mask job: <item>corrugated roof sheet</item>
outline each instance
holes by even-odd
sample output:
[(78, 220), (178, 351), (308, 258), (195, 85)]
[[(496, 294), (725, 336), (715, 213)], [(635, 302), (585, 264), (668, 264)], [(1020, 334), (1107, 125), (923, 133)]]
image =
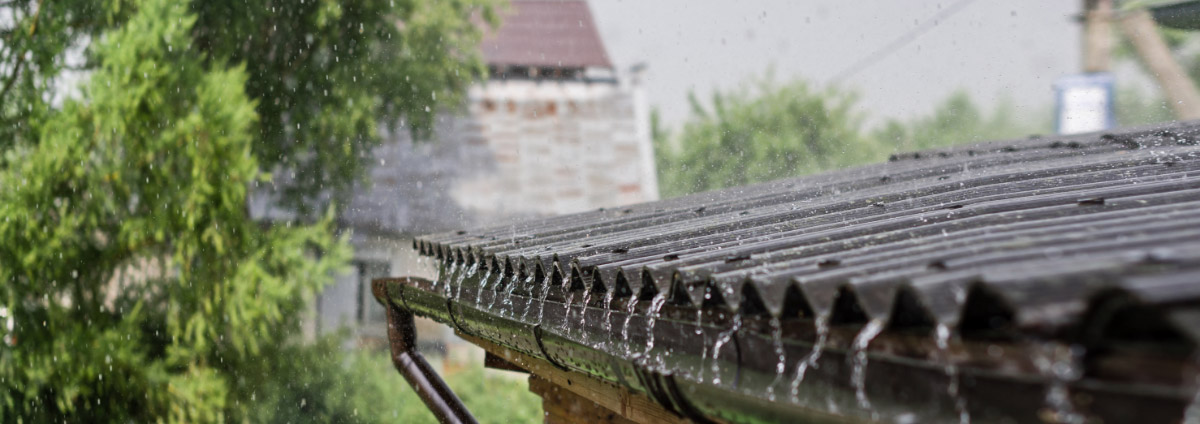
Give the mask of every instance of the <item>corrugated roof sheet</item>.
[[(671, 358), (701, 357), (701, 364), (722, 349), (720, 337), (736, 339), (737, 390), (754, 392), (743, 373), (774, 375), (776, 358), (787, 376), (804, 374), (804, 356), (840, 349), (846, 364), (822, 365), (819, 380), (857, 388), (861, 417), (873, 418), (869, 395), (903, 399), (914, 389), (880, 375), (882, 369), (925, 369), (952, 376), (957, 397), (960, 372), (970, 374), (978, 397), (972, 413), (1022, 420), (1039, 417), (1039, 407), (1077, 409), (1110, 420), (1128, 416), (1116, 407), (1167, 401), (1166, 416), (1182, 412), (1191, 382), (1182, 372), (1200, 334), (1200, 166), (1200, 124), (1190, 123), (1110, 133), (1030, 138), (894, 156), (886, 163), (630, 206), (417, 238), (414, 247), (443, 261), (445, 295), (490, 317), (497, 302), (514, 317), (523, 298), (525, 318), (538, 307), (537, 320), (528, 319), (539, 342), (550, 333), (616, 357), (640, 361), (640, 367), (707, 387), (726, 384)], [(1071, 393), (1113, 399), (1113, 404), (1048, 404), (1058, 386)], [(1009, 390), (1004, 385), (1035, 384), (1032, 409)], [(865, 370), (868, 352), (901, 359)], [(655, 350), (655, 336), (666, 353), (650, 364), (636, 352)], [(842, 407), (805, 404), (800, 395), (790, 401), (839, 416)], [(499, 331), (491, 337), (501, 343), (518, 336)], [(622, 344), (589, 344), (588, 339), (625, 340)], [(773, 398), (780, 377), (763, 383)], [(949, 339), (962, 340), (952, 355), (944, 346)], [(998, 375), (1020, 376), (977, 385)], [(703, 403), (694, 406), (707, 411), (723, 407)], [(475, 290), (475, 304), (460, 296)], [(553, 360), (554, 348), (538, 347)], [(573, 356), (560, 357), (559, 362), (581, 361)]]
[(486, 34), (481, 45), (485, 60), (489, 65), (508, 66), (587, 67), (613, 68), (596, 28), (586, 1), (540, 0), (517, 0), (511, 2), (507, 11), (501, 14), (501, 23), (498, 29)]

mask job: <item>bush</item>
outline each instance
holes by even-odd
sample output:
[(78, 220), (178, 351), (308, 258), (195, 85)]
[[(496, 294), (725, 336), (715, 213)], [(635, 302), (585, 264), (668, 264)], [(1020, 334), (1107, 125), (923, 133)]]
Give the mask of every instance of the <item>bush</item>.
[[(260, 356), (258, 367), (246, 366), (241, 368), (258, 370), (257, 374), (245, 376), (239, 381), (236, 398), (249, 402), (247, 415), (231, 420), (251, 423), (267, 422), (284, 423), (320, 422), (325, 423), (433, 423), (437, 422), (413, 390), (391, 364), (387, 352), (371, 350), (346, 351), (340, 347), (340, 338), (328, 337), (312, 345), (290, 345), (270, 355)], [(531, 422), (540, 421), (541, 411), (540, 398), (528, 391), (525, 377), (503, 376), (504, 371), (484, 370), (481, 360), (465, 364), (456, 371), (442, 375), (482, 423)]]

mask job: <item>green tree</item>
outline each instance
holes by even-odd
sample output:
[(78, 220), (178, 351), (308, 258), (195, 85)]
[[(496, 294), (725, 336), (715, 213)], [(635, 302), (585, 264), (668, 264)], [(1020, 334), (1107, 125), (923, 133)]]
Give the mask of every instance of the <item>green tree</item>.
[(910, 151), (989, 140), (1019, 137), (1050, 130), (1047, 122), (1031, 122), (1018, 117), (1012, 104), (1005, 100), (996, 105), (992, 113), (988, 114), (973, 102), (965, 91), (960, 90), (953, 93), (939, 104), (929, 116), (920, 117), (907, 122), (894, 119), (889, 120), (873, 133), (874, 137), (894, 151)]
[(674, 138), (658, 128), (654, 131), (660, 183), (665, 197), (815, 172), (880, 159), (882, 151), (875, 141), (860, 134), (861, 119), (853, 110), (855, 96), (835, 89), (818, 90), (799, 80), (780, 85), (765, 78), (745, 85), (732, 93), (713, 94), (711, 111), (692, 98), (693, 111), (690, 119)]
[(246, 215), (248, 186), (263, 179), (251, 150), (254, 104), (244, 93), (247, 77), (243, 68), (216, 66), (191, 48), (189, 33), (195, 20), (185, 4), (153, 0), (138, 3), (120, 28), (106, 32), (91, 48), (97, 65), (80, 97), (48, 113), (35, 143), (6, 150), (9, 164), (0, 175), (0, 248), (0, 302), (12, 325), (0, 350), (0, 381), (4, 381), (0, 422), (95, 421), (220, 421), (237, 415), (238, 405), (228, 395), (239, 371), (227, 365), (286, 339), (304, 302), (347, 257), (348, 247), (332, 236), (328, 218), (315, 225), (263, 229)]
[(1173, 112), (1165, 101), (1156, 93), (1152, 91), (1148, 93), (1132, 86), (1126, 87), (1118, 86), (1115, 101), (1115, 111), (1117, 124), (1123, 126), (1135, 126), (1153, 124), (1171, 121), (1175, 120)]
[(853, 112), (855, 96), (832, 88), (816, 90), (800, 80), (781, 85), (773, 83), (767, 78), (745, 85), (733, 94), (715, 93), (711, 112), (692, 97), (693, 114), (677, 135), (663, 129), (656, 112), (651, 117), (651, 131), (654, 142), (660, 183), (665, 197), (798, 175), (882, 160), (895, 151), (910, 151), (992, 139), (1011, 138), (1048, 130), (1049, 122), (1031, 122), (1018, 117), (1013, 104), (1000, 102), (990, 114), (983, 112), (964, 91), (955, 92), (939, 104), (930, 115), (906, 121), (890, 119), (868, 135), (863, 128), (863, 119)]
[[(369, 150), (379, 142), (378, 126), (401, 124), (419, 137), (428, 134), (436, 111), (457, 107), (466, 84), (483, 71), (477, 47), (481, 32), (477, 17), (494, 23), (493, 0), (430, 1), (426, 0), (210, 0), (187, 3), (195, 21), (186, 35), (187, 49), (205, 65), (219, 67), (236, 64), (245, 65), (246, 89), (258, 118), (252, 125), (253, 141), (250, 148), (262, 170), (288, 175), (282, 200), (298, 212), (319, 214), (329, 200), (344, 200), (350, 185), (363, 175)], [(32, 144), (41, 139), (38, 132), (55, 109), (54, 100), (66, 77), (94, 71), (100, 61), (89, 47), (100, 34), (122, 25), (137, 8), (138, 0), (15, 0), (0, 2), (0, 13), (13, 18), (0, 21), (0, 150), (16, 144)]]
[[(362, 152), (374, 143), (375, 123), (385, 116), (406, 116), (413, 129), (429, 128), (429, 110), (454, 98), (478, 65), (473, 53), (459, 48), (478, 34), (468, 17), (480, 2), (357, 1), (300, 0), (294, 4), (155, 0), (67, 1), (16, 0), (0, 4), (11, 18), (0, 24), (0, 95), (0, 211), (0, 422), (131, 421), (217, 422), (258, 420), (253, 395), (290, 376), (252, 378), (265, 360), (281, 360), (294, 346), (300, 311), (349, 257), (348, 245), (334, 234), (332, 208), (316, 220), (270, 226), (249, 220), (246, 195), (280, 164), (319, 175), (300, 184), (317, 184), (315, 191), (333, 190), (354, 178)], [(75, 94), (60, 101), (70, 74), (86, 79)]]

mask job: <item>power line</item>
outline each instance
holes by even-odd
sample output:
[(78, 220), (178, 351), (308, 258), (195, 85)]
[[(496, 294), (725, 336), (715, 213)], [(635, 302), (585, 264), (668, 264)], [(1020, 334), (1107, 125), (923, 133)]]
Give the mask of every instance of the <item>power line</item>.
[(862, 70), (869, 67), (898, 50), (916, 38), (935, 27), (941, 22), (951, 17), (975, 0), (960, 0), (955, 3), (939, 11), (920, 25), (903, 34), (882, 47), (859, 59), (841, 71), (832, 79), (832, 83), (836, 84), (853, 76)]

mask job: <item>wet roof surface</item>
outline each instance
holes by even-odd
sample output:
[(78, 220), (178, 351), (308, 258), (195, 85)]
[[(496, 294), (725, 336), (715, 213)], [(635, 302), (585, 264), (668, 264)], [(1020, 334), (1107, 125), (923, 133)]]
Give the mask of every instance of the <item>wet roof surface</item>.
[(517, 0), (510, 3), (507, 10), (501, 13), (501, 24), (498, 29), (485, 35), (481, 45), (485, 61), (491, 65), (570, 67), (590, 67), (613, 68), (585, 1), (573, 1)]
[[(416, 241), (422, 253), (486, 263), (507, 272), (570, 273), (605, 290), (666, 292), (697, 305), (716, 297), (728, 308), (761, 306), (775, 315), (790, 307), (831, 314), (839, 291), (848, 292), (870, 318), (889, 319), (900, 291), (913, 295), (915, 312), (951, 325), (960, 321), (965, 293), (978, 287), (994, 294), (1018, 311), (1017, 320), (1025, 324), (1065, 324), (1091, 294), (1105, 288), (1122, 290), (1150, 302), (1181, 301), (1198, 292), (1162, 288), (1200, 264), (1200, 150), (1194, 146), (1200, 136), (1198, 126), (1178, 126), (1117, 135), (1042, 138), (895, 156), (889, 163), (826, 174), (707, 193), (634, 206), (429, 236)], [(1032, 309), (1061, 311), (1065, 315), (1023, 312)]]
[[(798, 357), (842, 354), (819, 371), (830, 387), (848, 384), (857, 388), (858, 418), (875, 419), (869, 396), (911, 399), (915, 389), (904, 382), (931, 369), (955, 382), (940, 389), (953, 397), (974, 396), (961, 411), (997, 419), (1044, 419), (1045, 410), (1065, 414), (1075, 409), (1109, 420), (1133, 419), (1127, 412), (1169, 401), (1163, 420), (1183, 411), (1192, 381), (1183, 375), (1200, 329), (1200, 126), (1190, 123), (1101, 134), (1040, 137), (897, 155), (886, 163), (624, 207), (419, 237), (414, 247), (443, 261), (445, 301), (460, 299), (482, 317), (481, 329), (508, 312), (517, 327), (478, 333), (503, 344), (522, 333), (532, 333), (541, 355), (555, 358), (541, 340), (561, 336), (583, 347), (637, 363), (637, 368), (708, 387), (731, 383), (689, 366), (688, 354), (715, 363), (723, 342), (734, 340), (738, 371), (731, 390), (773, 399), (778, 381), (794, 380), (792, 404), (805, 404), (796, 394), (808, 363)], [(710, 400), (691, 400), (678, 410), (725, 411), (723, 394)], [(1055, 390), (1069, 390), (1112, 403), (1058, 400)], [(830, 403), (806, 408), (840, 416), (846, 408)], [(874, 360), (868, 369), (868, 353), (897, 360), (890, 365)], [(471, 319), (449, 315), (462, 332)], [(1007, 376), (985, 386), (978, 383), (998, 375)], [(576, 353), (558, 358), (565, 363), (578, 360)], [(1032, 389), (1012, 386), (1040, 380)], [(765, 383), (744, 375), (766, 374)], [(574, 319), (572, 305), (585, 305)], [(1023, 401), (1013, 391), (1029, 390)], [(946, 400), (929, 401), (946, 410)], [(665, 349), (649, 363), (653, 349)]]

